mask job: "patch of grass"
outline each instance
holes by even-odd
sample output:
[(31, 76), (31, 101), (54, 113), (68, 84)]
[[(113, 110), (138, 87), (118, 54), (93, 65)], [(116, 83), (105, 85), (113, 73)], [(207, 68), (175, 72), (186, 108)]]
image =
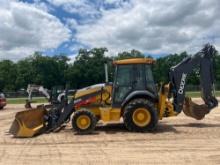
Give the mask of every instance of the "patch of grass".
[[(28, 98), (7, 98), (7, 104), (25, 104), (27, 99)], [(38, 97), (32, 99), (32, 103), (44, 103), (48, 102), (45, 98), (41, 97), (37, 98)]]

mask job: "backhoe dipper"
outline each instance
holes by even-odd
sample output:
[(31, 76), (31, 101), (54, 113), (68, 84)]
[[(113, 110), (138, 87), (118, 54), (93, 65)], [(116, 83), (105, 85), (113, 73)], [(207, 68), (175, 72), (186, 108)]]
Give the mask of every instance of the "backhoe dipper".
[[(60, 104), (54, 105), (49, 111), (42, 107), (42, 109), (35, 109), (28, 111), (18, 112), (12, 125), (9, 132), (16, 137), (31, 137), (45, 132), (49, 132), (58, 130), (64, 126), (68, 122), (72, 119), (72, 126), (77, 133), (82, 134), (87, 134), (94, 131), (97, 121), (101, 120), (103, 122), (120, 121), (121, 117), (126, 127), (129, 131), (143, 132), (153, 130), (156, 126), (159, 120), (165, 117), (177, 116), (183, 109), (185, 114), (198, 120), (203, 119), (208, 112), (219, 104), (215, 97), (213, 91), (214, 82), (213, 75), (213, 57), (216, 51), (212, 45), (206, 44), (202, 50), (201, 50), (193, 56), (189, 56), (177, 65), (170, 68), (169, 77), (169, 81), (167, 84), (163, 84), (158, 92), (155, 86), (154, 80), (152, 75), (151, 66), (155, 61), (149, 58), (140, 58), (120, 60), (113, 62), (116, 68), (114, 82), (113, 84), (109, 83), (99, 84), (88, 87), (78, 90), (77, 89), (69, 103), (66, 95), (64, 101)], [(194, 68), (199, 68), (200, 70), (202, 98), (203, 98), (205, 104), (201, 105), (198, 105), (192, 102), (190, 98), (185, 98), (185, 89), (187, 76), (192, 72)]]

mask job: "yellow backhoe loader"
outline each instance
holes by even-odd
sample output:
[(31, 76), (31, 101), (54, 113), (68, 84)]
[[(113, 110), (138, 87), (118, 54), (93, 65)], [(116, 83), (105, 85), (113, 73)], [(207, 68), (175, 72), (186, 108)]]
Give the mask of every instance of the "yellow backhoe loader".
[[(92, 133), (96, 127), (96, 123), (100, 120), (103, 122), (120, 121), (121, 117), (128, 131), (144, 132), (153, 130), (156, 126), (159, 120), (161, 120), (165, 117), (177, 116), (182, 110), (188, 116), (200, 120), (204, 118), (207, 113), (219, 104), (213, 93), (214, 89), (213, 88), (214, 83), (213, 78), (213, 68), (212, 70), (213, 57), (216, 51), (212, 45), (206, 44), (205, 47), (193, 56), (189, 56), (177, 65), (170, 68), (169, 77), (169, 82), (162, 85), (159, 91), (156, 88), (152, 74), (151, 66), (155, 61), (149, 58), (139, 58), (114, 61), (115, 71), (114, 83), (107, 83), (95, 85), (75, 91), (72, 99), (68, 103), (67, 92), (64, 100), (61, 104), (55, 105), (49, 110), (46, 110), (42, 105), (42, 108), (34, 109), (28, 111), (18, 112), (12, 125), (9, 132), (16, 137), (32, 137), (43, 133), (56, 131), (63, 127), (67, 122), (72, 121), (72, 126), (77, 133), (82, 134)], [(200, 70), (202, 97), (204, 101), (204, 105), (198, 105), (192, 102), (190, 98), (185, 98), (185, 85), (187, 76), (192, 72), (194, 68), (199, 68)]]

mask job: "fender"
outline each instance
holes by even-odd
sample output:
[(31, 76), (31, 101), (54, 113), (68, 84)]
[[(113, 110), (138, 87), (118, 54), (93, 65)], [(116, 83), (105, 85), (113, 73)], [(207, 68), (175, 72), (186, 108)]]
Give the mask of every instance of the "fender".
[(121, 107), (124, 107), (126, 104), (127, 103), (131, 100), (135, 98), (145, 98), (151, 100), (153, 102), (158, 102), (158, 96), (148, 91), (144, 90), (139, 90), (141, 91), (134, 91), (129, 94), (124, 100), (121, 105)]

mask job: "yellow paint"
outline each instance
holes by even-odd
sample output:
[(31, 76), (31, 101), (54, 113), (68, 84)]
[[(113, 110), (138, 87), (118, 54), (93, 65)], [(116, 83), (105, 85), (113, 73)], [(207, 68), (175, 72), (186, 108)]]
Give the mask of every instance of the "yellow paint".
[(77, 91), (75, 95), (75, 97), (76, 99), (80, 97), (85, 96), (89, 94), (94, 93), (100, 90), (101, 90), (102, 87), (97, 87), (91, 88), (87, 87), (89, 88), (85, 88), (78, 90)]
[(121, 109), (119, 108), (113, 108), (112, 110), (111, 108), (110, 115), (110, 120), (113, 121), (119, 121), (121, 116)]
[(176, 116), (177, 114), (174, 110), (173, 104), (169, 101), (171, 100), (168, 100), (168, 95), (170, 88), (170, 84), (165, 84), (162, 88), (164, 89), (160, 91), (159, 98), (159, 102), (158, 106), (159, 112), (159, 119), (161, 120), (164, 116), (165, 110), (167, 115), (169, 115), (166, 117)]
[(119, 121), (121, 116), (121, 109), (119, 108), (112, 108), (111, 106), (107, 107), (103, 107), (98, 105), (97, 106), (91, 107), (87, 106), (89, 107), (82, 107), (76, 110), (84, 109), (88, 109), (87, 110), (92, 112), (95, 116), (100, 117), (100, 121), (101, 120), (105, 122), (112, 121)]
[(111, 117), (110, 116), (111, 107), (101, 107), (99, 108), (100, 112), (100, 119), (104, 121), (105, 122), (110, 121)]
[(166, 101), (165, 105), (166, 103), (166, 108), (168, 112), (168, 117), (177, 116), (178, 114), (178, 113), (174, 111), (174, 107), (172, 103), (170, 101)]
[(150, 123), (151, 119), (151, 115), (149, 111), (147, 109), (143, 108), (139, 108), (135, 110), (132, 116), (132, 119), (135, 124), (140, 127), (142, 127), (146, 126)]
[(121, 113), (121, 110), (119, 108), (105, 107), (99, 107), (100, 111), (100, 116), (101, 120), (105, 121), (103, 122), (114, 121), (119, 121), (121, 116), (120, 117)]
[(164, 85), (162, 88), (164, 88), (160, 90), (159, 99), (158, 110), (159, 108), (159, 119), (161, 120), (163, 117), (164, 113), (166, 109), (166, 102), (169, 90), (169, 84)]
[(166, 105), (166, 96), (164, 94), (160, 94), (158, 107), (159, 111), (159, 119), (161, 120), (163, 117), (165, 111)]
[(99, 106), (95, 107), (93, 107), (89, 108), (92, 113), (93, 111), (93, 115), (94, 114), (97, 116), (101, 115), (100, 114)]
[(33, 110), (26, 111), (22, 111), (17, 113), (15, 117), (15, 119), (9, 131), (11, 133), (16, 137), (31, 137), (39, 133), (45, 125), (44, 120), (44, 116), (47, 112), (46, 110), (42, 109), (31, 109)]
[[(99, 106), (103, 104), (111, 104), (112, 87), (112, 85), (110, 84), (105, 84), (105, 86), (101, 87), (100, 86), (96, 87), (91, 87), (85, 88), (78, 90), (76, 94), (75, 95), (75, 99), (85, 96), (93, 94), (94, 94), (96, 93), (98, 94), (90, 97), (89, 96), (88, 100), (90, 99), (94, 99), (89, 105), (93, 104), (101, 104), (97, 106)], [(80, 106), (81, 107), (74, 107), (77, 109), (84, 107), (86, 106)], [(97, 93), (98, 91), (99, 92), (101, 93)], [(87, 106), (88, 106), (87, 104), (86, 107)]]
[(44, 126), (43, 124), (37, 126), (33, 128), (29, 128), (22, 122), (16, 119), (15, 120), (14, 127), (17, 127), (18, 128), (17, 133), (17, 134), (13, 136), (18, 137), (32, 137), (41, 130)]
[(150, 58), (133, 58), (129, 59), (119, 60), (113, 62), (113, 64), (118, 65), (133, 64), (152, 64), (156, 62), (154, 59)]
[(91, 118), (90, 120), (89, 116), (85, 115), (81, 115), (77, 118), (76, 123), (78, 127), (79, 128), (83, 130), (87, 129), (91, 124)]

